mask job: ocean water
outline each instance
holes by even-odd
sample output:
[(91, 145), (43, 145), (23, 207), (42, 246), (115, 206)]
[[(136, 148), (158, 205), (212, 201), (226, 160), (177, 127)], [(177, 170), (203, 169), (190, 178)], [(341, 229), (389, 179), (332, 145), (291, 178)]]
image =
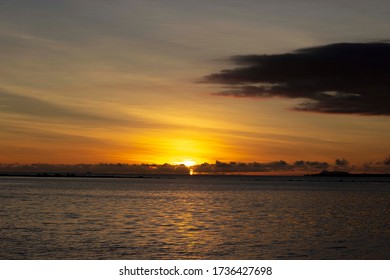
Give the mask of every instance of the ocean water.
[(362, 178), (217, 176), (157, 176), (149, 178), (54, 178), (0, 177), (0, 259), (390, 259), (390, 178), (368, 177)]

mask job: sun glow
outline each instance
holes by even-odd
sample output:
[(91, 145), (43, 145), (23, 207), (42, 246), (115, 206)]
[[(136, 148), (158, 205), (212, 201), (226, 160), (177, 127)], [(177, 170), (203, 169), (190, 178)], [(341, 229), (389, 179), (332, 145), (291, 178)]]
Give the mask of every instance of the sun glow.
[(174, 163), (179, 165), (182, 164), (186, 166), (187, 167), (191, 167), (195, 165), (196, 163), (195, 161), (188, 159), (186, 159), (180, 162), (176, 162)]

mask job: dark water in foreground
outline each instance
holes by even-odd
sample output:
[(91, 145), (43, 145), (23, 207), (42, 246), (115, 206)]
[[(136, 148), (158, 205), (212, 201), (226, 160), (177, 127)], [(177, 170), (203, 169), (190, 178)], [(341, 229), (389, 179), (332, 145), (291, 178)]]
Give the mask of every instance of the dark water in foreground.
[(179, 176), (142, 179), (44, 178), (0, 177), (0, 259), (390, 259), (390, 178), (333, 178), (220, 176), (216, 177)]

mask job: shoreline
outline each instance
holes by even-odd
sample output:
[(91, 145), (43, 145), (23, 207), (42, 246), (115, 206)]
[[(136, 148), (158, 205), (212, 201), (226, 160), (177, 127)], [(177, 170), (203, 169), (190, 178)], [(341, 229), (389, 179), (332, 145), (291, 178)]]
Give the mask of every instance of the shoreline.
[(312, 174), (292, 175), (259, 174), (258, 175), (250, 174), (231, 174), (227, 173), (219, 174), (192, 174), (194, 175), (186, 174), (163, 173), (137, 174), (115, 174), (105, 173), (107, 174), (99, 173), (80, 173), (58, 172), (0, 172), (0, 177), (34, 177), (57, 178), (135, 178), (143, 179), (170, 176), (191, 177), (226, 176), (238, 177), (242, 176), (253, 177), (390, 177), (390, 174), (378, 173), (353, 173), (334, 171), (322, 171), (324, 172)]

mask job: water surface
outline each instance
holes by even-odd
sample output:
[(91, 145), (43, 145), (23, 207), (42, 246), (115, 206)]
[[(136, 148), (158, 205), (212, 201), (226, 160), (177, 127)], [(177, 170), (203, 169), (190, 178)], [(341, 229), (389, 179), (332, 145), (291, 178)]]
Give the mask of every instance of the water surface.
[(294, 177), (209, 176), (163, 176), (150, 178), (46, 178), (6, 177), (0, 178), (0, 259), (390, 259), (390, 178), (328, 178)]

